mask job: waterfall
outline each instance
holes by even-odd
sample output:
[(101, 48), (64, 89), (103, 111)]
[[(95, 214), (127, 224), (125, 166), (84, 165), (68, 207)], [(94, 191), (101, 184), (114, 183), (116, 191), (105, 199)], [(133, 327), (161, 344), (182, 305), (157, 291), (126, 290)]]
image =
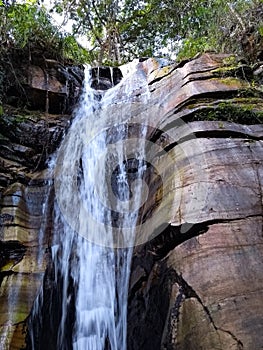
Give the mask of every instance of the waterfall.
[[(131, 115), (130, 108), (120, 109), (118, 114), (114, 115), (108, 107), (114, 102), (112, 97), (127, 85), (113, 88), (107, 92), (94, 91), (90, 87), (90, 75), (87, 70), (84, 93), (69, 130), (59, 149), (50, 162), (54, 177), (55, 196), (53, 226), (53, 240), (50, 250), (52, 261), (48, 269), (50, 277), (46, 276), (46, 283), (51, 290), (48, 298), (41, 292), (35, 304), (31, 319), (31, 343), (33, 349), (42, 349), (107, 350), (126, 350), (126, 332), (127, 304), (131, 259), (136, 237), (136, 230), (139, 224), (139, 210), (147, 195), (144, 179), (147, 166), (144, 160), (145, 144), (132, 139), (128, 143), (124, 141), (130, 132), (125, 122)], [(145, 77), (138, 77), (136, 88), (145, 89), (142, 99), (147, 99), (148, 93)], [(136, 131), (139, 138), (145, 139), (146, 128), (142, 126)], [(44, 330), (46, 322), (50, 323), (50, 340)], [(126, 96), (130, 94), (128, 89)]]

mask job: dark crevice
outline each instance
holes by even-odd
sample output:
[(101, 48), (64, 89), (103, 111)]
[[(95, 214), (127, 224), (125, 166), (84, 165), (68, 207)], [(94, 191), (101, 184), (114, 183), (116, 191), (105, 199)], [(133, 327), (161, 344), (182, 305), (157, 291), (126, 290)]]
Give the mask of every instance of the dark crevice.
[[(177, 69), (180, 68), (184, 67), (183, 66), (191, 61), (191, 59), (185, 59), (187, 60), (183, 60), (172, 68), (168, 73), (162, 76), (155, 79), (147, 84), (150, 86), (168, 76)], [(192, 72), (187, 73), (183, 78), (182, 76), (183, 81), (185, 79), (189, 76), (195, 74), (200, 74), (212, 71), (220, 67), (219, 64), (218, 66), (210, 67), (206, 69)], [(206, 79), (208, 78), (206, 77), (202, 78), (198, 78), (197, 80), (201, 80)], [(183, 87), (185, 85), (184, 83)]]
[(177, 246), (186, 241), (194, 237), (196, 237), (207, 232), (212, 221), (208, 223), (193, 224), (187, 223), (177, 226), (168, 225), (163, 226), (165, 227), (161, 234), (160, 234), (150, 241), (138, 248), (140, 252), (135, 252), (132, 265), (132, 271), (136, 270), (136, 266), (140, 266), (140, 262), (143, 258), (143, 267), (145, 271), (145, 274), (139, 278), (129, 291), (129, 300), (133, 300), (137, 292), (141, 287), (144, 282), (148, 280), (148, 276), (154, 265), (157, 261), (161, 260), (167, 256), (169, 252), (173, 250)]
[(18, 322), (12, 324), (12, 326), (16, 326), (23, 325), (26, 329), (25, 321), (26, 323), (27, 318), (25, 318), (25, 320)]
[[(200, 74), (204, 73), (211, 72), (221, 67), (220, 66), (220, 65), (216, 66), (210, 67), (209, 68), (202, 70), (196, 70), (192, 72), (187, 73), (187, 74), (182, 78), (185, 79), (190, 76), (193, 75)], [(197, 81), (200, 80), (203, 80), (208, 78), (206, 77), (201, 77), (201, 79), (198, 77)]]
[(238, 348), (238, 350), (240, 350), (244, 349), (243, 343), (231, 332), (227, 330), (223, 329), (219, 327), (216, 327), (213, 323), (213, 325), (215, 328), (215, 329), (228, 334), (232, 337), (237, 344)]
[[(156, 78), (148, 83), (149, 87), (150, 86), (169, 76), (175, 69), (173, 69), (166, 74), (157, 78)], [(150, 91), (152, 92), (156, 90), (156, 88), (154, 88)]]
[(129, 291), (129, 294), (128, 298), (129, 302), (136, 298), (136, 294), (141, 288), (143, 284), (143, 283), (147, 282), (149, 275), (148, 277), (145, 273), (145, 275), (139, 278)]
[(6, 224), (5, 227), (16, 227), (24, 229), (28, 230), (26, 229), (34, 229), (34, 228), (38, 229), (39, 227), (40, 226), (35, 226), (35, 228), (32, 224), (32, 226), (27, 226), (15, 223), (13, 224)]
[(228, 130), (210, 130), (208, 131), (198, 131), (188, 135), (182, 138), (177, 141), (170, 144), (164, 148), (164, 151), (158, 153), (156, 156), (161, 156), (164, 152), (168, 152), (178, 145), (193, 139), (204, 138), (208, 139), (209, 138), (225, 138), (242, 139), (245, 141), (259, 141), (263, 140), (263, 137), (259, 137), (255, 136), (245, 133), (236, 131)]
[(1, 271), (0, 274), (0, 288), (4, 278), (10, 276), (14, 274), (16, 274), (18, 273), (11, 270), (7, 270), (9, 271)]
[[(23, 244), (18, 241), (0, 241), (0, 287), (4, 277), (8, 276), (15, 273), (10, 269), (19, 263), (23, 258), (26, 252), (26, 248)], [(3, 267), (7, 265), (11, 267), (7, 270), (5, 271), (1, 271)]]
[[(243, 349), (243, 344), (233, 333), (229, 331), (216, 326), (216, 325), (209, 310), (207, 306), (203, 303), (201, 298), (196, 292), (185, 280), (182, 276), (183, 275), (179, 274), (174, 270), (173, 269), (174, 277), (174, 282), (178, 284), (181, 288), (183, 293), (184, 294), (186, 299), (194, 298), (195, 299), (199, 302), (207, 316), (212, 325), (215, 330), (216, 331), (220, 331), (228, 334), (234, 339), (238, 346), (238, 349), (241, 350)], [(178, 311), (180, 306), (179, 304)]]
[(7, 261), (11, 261), (15, 263), (17, 263), (22, 260), (24, 255), (26, 251), (26, 248), (21, 242), (17, 241), (0, 241), (0, 267), (4, 266)]
[(263, 115), (262, 111), (250, 110), (237, 105), (230, 105), (228, 100), (227, 102), (221, 102), (217, 106), (207, 107), (202, 107), (189, 113), (181, 118), (184, 122), (189, 123), (197, 121), (223, 121), (235, 123), (242, 125), (253, 125), (262, 124), (262, 115)]
[[(220, 83), (220, 78), (215, 77), (212, 73), (210, 76), (205, 75), (203, 76), (199, 76), (195, 78), (190, 79), (184, 82), (181, 86), (181, 88), (182, 88), (188, 85), (189, 83), (202, 81), (206, 80), (209, 81), (209, 80), (217, 78), (217, 79)], [(214, 70), (212, 69), (202, 72), (197, 72), (189, 73), (184, 79), (189, 76), (192, 75), (200, 73), (204, 73)]]
[[(183, 110), (188, 108), (191, 111), (184, 111), (184, 115), (180, 118), (182, 121), (187, 123), (195, 121), (211, 120), (222, 121), (229, 121), (236, 122), (240, 124), (246, 124), (250, 125), (255, 124), (262, 124), (261, 120), (256, 118), (263, 112), (260, 111), (253, 111), (246, 107), (242, 108), (242, 102), (240, 106), (233, 104), (234, 98), (245, 99), (250, 98), (254, 99), (263, 97), (261, 96), (255, 96), (255, 91), (244, 90), (235, 90), (208, 92), (193, 96), (178, 104), (169, 118), (174, 118), (174, 116)], [(169, 125), (179, 121), (174, 121), (166, 125), (162, 130), (166, 131), (170, 129)], [(208, 116), (209, 113), (214, 114), (212, 119)], [(238, 119), (232, 120), (229, 115), (232, 114), (231, 118), (235, 117)], [(199, 105), (203, 100), (204, 106)], [(256, 103), (252, 101), (255, 105), (255, 110), (256, 110)], [(242, 119), (240, 116), (240, 112), (242, 112)]]
[[(173, 73), (176, 69), (181, 68), (191, 60), (184, 60), (182, 61), (178, 64), (176, 65), (172, 68), (171, 69), (168, 73), (149, 82), (148, 85), (150, 86), (167, 77)], [(156, 89), (151, 90), (153, 91)]]
[(240, 79), (246, 82), (251, 82), (255, 78), (253, 74), (253, 70), (252, 67), (244, 63), (242, 65), (241, 62), (236, 64), (236, 66), (221, 66), (217, 67), (220, 69), (215, 70), (214, 75), (219, 78), (227, 78), (227, 77)]
[[(261, 208), (262, 216), (263, 214), (263, 202), (262, 185), (262, 180), (259, 172), (259, 168), (260, 162), (259, 160), (254, 158), (254, 154), (250, 146), (251, 145), (248, 145), (249, 151), (250, 149), (251, 156), (254, 161), (252, 164), (253, 169), (254, 168), (258, 183), (259, 186), (258, 186), (260, 198)], [(262, 226), (262, 230), (263, 232), (263, 228)], [(263, 233), (262, 234), (263, 236)]]
[[(17, 204), (1, 204), (1, 208), (4, 209), (2, 208), (9, 209), (15, 209), (17, 208)], [(23, 197), (17, 197), (20, 198), (23, 203), (25, 203), (25, 201)], [(14, 197), (14, 198), (17, 196), (11, 196), (11, 198)], [(0, 226), (1, 224), (1, 218), (0, 220)], [(5, 200), (7, 197), (8, 196), (5, 196)]]
[(244, 141), (248, 140), (257, 141), (263, 140), (263, 135), (262, 137), (258, 137), (250, 134), (237, 131), (229, 130), (225, 130), (221, 129), (221, 130), (198, 131), (193, 134), (197, 137), (195, 138), (233, 138), (244, 139)]
[[(199, 81), (204, 80), (217, 79), (218, 82), (220, 82), (220, 79), (224, 80), (228, 78), (232, 79), (236, 79), (238, 81), (242, 80), (246, 82), (250, 81), (254, 78), (253, 75), (251, 67), (245, 65), (237, 67), (231, 71), (217, 72), (216, 73), (216, 69), (220, 69), (220, 65), (216, 67), (215, 67), (202, 71), (196, 71), (188, 73), (184, 78), (184, 79), (191, 75), (193, 75), (208, 72), (212, 72), (211, 76), (202, 76), (195, 79), (194, 78), (189, 80), (182, 85), (182, 87), (193, 81)], [(222, 83), (224, 83), (223, 80)]]
[[(243, 74), (239, 72), (236, 69), (236, 76), (232, 71), (231, 74), (217, 74), (217, 72), (213, 72), (215, 70), (221, 67), (219, 66), (216, 67), (213, 67), (209, 69), (202, 71), (196, 71), (188, 73), (184, 78), (185, 79), (189, 76), (194, 75), (200, 73), (212, 72), (212, 73), (211, 76), (199, 76), (198, 78), (194, 79), (195, 78), (190, 79), (183, 84), (182, 87), (183, 87), (190, 83), (194, 81), (199, 81), (206, 80), (208, 81), (212, 79), (217, 79), (217, 81), (223, 83), (224, 85), (224, 81), (220, 81), (221, 79), (224, 80), (228, 78), (232, 79), (236, 79), (238, 81), (242, 80), (246, 82), (251, 81), (252, 78), (253, 80), (253, 75), (250, 67), (249, 66), (250, 72), (248, 69), (247, 72), (247, 76), (246, 76), (244, 71), (243, 70)], [(244, 67), (239, 67), (242, 68)]]
[(149, 251), (153, 256), (153, 260), (160, 260), (166, 257), (168, 253), (174, 249), (175, 247), (192, 238), (203, 234), (208, 231), (209, 226), (212, 223), (208, 222), (203, 223), (193, 224), (190, 223), (188, 225), (187, 223), (179, 226), (174, 226), (170, 225), (165, 228), (164, 231), (155, 238), (150, 241), (148, 247)]
[(234, 221), (244, 220), (250, 218), (261, 217), (261, 215), (254, 214), (256, 215), (251, 215), (245, 216), (241, 218), (219, 219), (208, 220), (200, 223), (186, 223), (181, 225), (175, 226), (171, 225), (165, 226), (164, 230), (147, 244), (147, 249), (152, 254), (154, 262), (160, 260), (166, 257), (168, 253), (174, 249), (177, 246), (192, 238), (197, 237), (207, 232), (210, 226), (218, 224), (227, 223)]
[[(192, 106), (193, 105), (199, 101), (205, 100), (205, 101), (209, 100), (214, 101), (222, 100), (220, 101), (223, 102), (226, 100), (233, 99), (236, 97), (240, 97), (239, 95), (241, 90), (235, 89), (232, 90), (218, 91), (213, 91), (201, 93), (197, 95), (194, 95), (185, 100), (177, 105), (174, 110), (171, 116), (172, 117), (184, 109), (188, 106)], [(163, 129), (165, 130), (169, 129), (169, 124), (167, 124), (167, 126)], [(188, 120), (190, 114), (189, 114), (184, 117)], [(191, 114), (195, 114), (194, 110)], [(181, 119), (185, 121), (182, 117)]]
[[(263, 217), (258, 214), (256, 215), (250, 215), (241, 218), (219, 219), (209, 220), (198, 224), (186, 223), (178, 226), (168, 225), (164, 225), (164, 228), (161, 233), (157, 236), (153, 233), (154, 238), (150, 241), (142, 245), (135, 248), (132, 265), (132, 271), (135, 271), (137, 266), (143, 267), (146, 276), (148, 276), (155, 263), (166, 258), (170, 251), (171, 251), (179, 245), (195, 237), (197, 237), (207, 232), (210, 226), (218, 224), (221, 224), (244, 220), (250, 218)], [(142, 276), (140, 279), (141, 283), (136, 282), (130, 291), (131, 294), (135, 294), (137, 291), (148, 277)], [(157, 231), (161, 231), (159, 227)]]

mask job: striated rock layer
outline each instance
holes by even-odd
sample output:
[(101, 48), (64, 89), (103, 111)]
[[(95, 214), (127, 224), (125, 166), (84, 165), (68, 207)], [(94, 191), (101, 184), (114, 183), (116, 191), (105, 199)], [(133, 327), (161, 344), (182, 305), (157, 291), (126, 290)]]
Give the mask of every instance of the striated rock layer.
[[(162, 60), (149, 59), (138, 63), (134, 81), (130, 77), (124, 89), (114, 90), (116, 105), (109, 107), (113, 118), (128, 115), (129, 128), (134, 136), (139, 125), (146, 125), (146, 136), (150, 143), (159, 146), (151, 161), (159, 172), (157, 177), (154, 171), (150, 174), (148, 199), (141, 211), (142, 222), (149, 226), (145, 237), (138, 237), (134, 253), (130, 283), (128, 319), (128, 350), (158, 350), (239, 349), (260, 350), (263, 342), (262, 171), (263, 105), (261, 77), (249, 67), (231, 56), (207, 53), (192, 60), (169, 66)], [(0, 240), (0, 347), (4, 349), (20, 349), (26, 347), (25, 340), (27, 319), (42, 282), (49, 258), (49, 248), (52, 240), (51, 217), (54, 196), (51, 176), (46, 170), (46, 160), (57, 147), (70, 122), (70, 116), (66, 114), (57, 115), (48, 113), (34, 117), (19, 116), (12, 106), (6, 106), (0, 120), (0, 187), (1, 191)], [(27, 90), (29, 95), (40, 91), (43, 111), (47, 107), (45, 91), (52, 91), (52, 98), (48, 100), (48, 112), (63, 113), (62, 104), (69, 112), (78, 98), (74, 95), (66, 103), (67, 91), (51, 79), (50, 89), (44, 83), (39, 68), (31, 68), (29, 73), (41, 78), (37, 86), (33, 78)], [(122, 74), (105, 70), (111, 81), (97, 79), (98, 69), (92, 75), (94, 87), (105, 88), (119, 82)], [(57, 76), (55, 63), (50, 61), (52, 77)], [(75, 93), (79, 90), (79, 83), (73, 83)], [(139, 101), (145, 94), (145, 104)], [(148, 83), (141, 87), (140, 80)]]
[[(240, 76), (237, 69), (230, 73), (227, 56), (206, 54), (175, 69), (166, 67), (167, 72), (155, 70), (149, 75), (150, 92), (157, 99), (162, 96), (159, 112), (152, 114), (158, 127), (173, 137), (174, 141), (167, 144), (164, 149), (169, 149), (176, 155), (174, 164), (170, 162), (163, 164), (163, 171), (169, 171), (169, 167), (174, 166), (173, 179), (164, 182), (163, 200), (169, 223), (161, 234), (145, 245), (136, 247), (133, 260), (129, 300), (128, 328), (129, 332), (128, 349), (170, 349), (192, 350), (203, 349), (261, 349), (263, 342), (263, 271), (262, 198), (263, 159), (262, 92), (251, 89), (245, 74)], [(150, 62), (145, 62), (147, 70)], [(156, 215), (161, 215), (156, 208)]]
[[(52, 191), (52, 179), (45, 169), (47, 165), (46, 160), (55, 151), (70, 124), (71, 114), (49, 114), (67, 112), (73, 109), (72, 102), (76, 103), (79, 95), (83, 77), (82, 71), (77, 67), (64, 67), (55, 61), (47, 62), (40, 66), (33, 66), (17, 61), (13, 71), (6, 72), (6, 84), (4, 88), (5, 94), (1, 97), (5, 103), (0, 118), (0, 204), (1, 208), (0, 217), (0, 348), (4, 350), (26, 348), (25, 339), (27, 331), (26, 323), (34, 301), (40, 289), (47, 263), (47, 249), (51, 239), (50, 224), (54, 195)], [(11, 75), (16, 74), (17, 79), (21, 79), (18, 83)], [(37, 112), (28, 109), (37, 108)]]
[[(45, 173), (36, 170), (44, 167), (44, 159), (50, 152), (56, 148), (64, 130), (68, 122), (68, 118), (59, 118), (54, 125), (41, 118), (29, 119), (17, 122), (15, 116), (3, 115), (0, 119), (1, 130), (0, 139), (0, 159), (1, 165), (0, 186), (1, 192), (0, 201), (1, 205), (0, 226), (0, 281), (1, 285), (0, 294), (0, 343), (3, 349), (20, 349), (24, 343), (26, 331), (25, 323), (42, 280), (45, 269), (45, 264), (40, 262), (45, 251), (49, 234), (48, 227), (41, 241), (41, 227), (44, 222), (44, 205), (49, 192), (49, 178), (45, 179)], [(52, 212), (52, 205), (47, 210)]]

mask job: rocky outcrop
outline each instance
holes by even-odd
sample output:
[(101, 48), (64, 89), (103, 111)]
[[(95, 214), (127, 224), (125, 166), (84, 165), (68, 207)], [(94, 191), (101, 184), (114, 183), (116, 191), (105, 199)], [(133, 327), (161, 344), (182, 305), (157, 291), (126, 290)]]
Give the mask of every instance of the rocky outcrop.
[(21, 52), (14, 52), (11, 57), (8, 56), (0, 60), (1, 76), (3, 86), (0, 90), (3, 96), (2, 102), (15, 107), (23, 107), (32, 110), (36, 110), (54, 114), (67, 114), (71, 113), (78, 100), (80, 94), (84, 73), (83, 67), (69, 65), (65, 65), (53, 59), (48, 59), (43, 57), (35, 58), (30, 60), (26, 59), (25, 55), (21, 56)]
[(25, 341), (25, 323), (42, 280), (45, 269), (44, 257), (49, 235), (49, 224), (43, 233), (43, 239), (39, 240), (45, 219), (45, 215), (49, 215), (53, 208), (50, 202), (46, 214), (43, 209), (48, 203), (50, 188), (50, 177), (45, 175), (45, 161), (49, 154), (57, 147), (70, 120), (66, 116), (43, 118), (38, 116), (24, 117), (20, 121), (19, 116), (5, 114), (0, 119), (1, 130), (0, 139), (0, 160), (1, 164), (0, 193), (1, 212), (0, 219), (0, 236), (1, 240), (0, 279), (1, 288), (0, 297), (0, 343), (2, 349), (20, 349)]
[[(163, 164), (162, 171), (171, 174), (174, 179), (164, 182), (162, 201), (168, 217), (167, 225), (161, 234), (145, 245), (136, 247), (133, 260), (129, 301), (128, 328), (128, 349), (184, 349), (260, 349), (263, 341), (262, 334), (263, 265), (262, 252), (262, 160), (263, 156), (262, 139), (263, 135), (262, 118), (262, 90), (252, 89), (245, 76), (229, 75), (229, 67), (223, 64), (230, 59), (221, 55), (206, 54), (175, 69), (167, 68), (167, 72), (155, 70), (149, 77), (150, 93), (163, 96), (161, 112), (152, 114), (159, 129), (172, 136), (173, 142), (167, 136), (163, 150), (173, 150), (176, 168), (171, 160)], [(153, 215), (161, 215), (157, 206)], [(149, 61), (144, 68), (149, 70)]]
[[(208, 53), (177, 65), (168, 65), (162, 60), (140, 60), (135, 78), (128, 78), (124, 89), (113, 89), (118, 106), (112, 105), (107, 112), (115, 118), (129, 115), (129, 133), (136, 136), (138, 125), (146, 126), (146, 136), (150, 143), (158, 146), (159, 151), (150, 160), (157, 166), (150, 175), (148, 200), (140, 214), (148, 226), (147, 236), (135, 246), (130, 283), (128, 323), (128, 350), (177, 349), (185, 350), (212, 349), (259, 349), (262, 345), (262, 301), (263, 297), (262, 250), (262, 171), (263, 104), (260, 67), (251, 68), (231, 56)], [(19, 349), (25, 347), (26, 321), (47, 267), (52, 233), (50, 220), (54, 195), (51, 176), (46, 168), (46, 160), (58, 146), (65, 130), (70, 125), (70, 111), (77, 100), (75, 94), (81, 78), (72, 79), (75, 92), (65, 104), (68, 95), (66, 73), (63, 67), (63, 77), (56, 80), (61, 65), (48, 62), (49, 87), (42, 67), (29, 69), (25, 85), (29, 101), (42, 101), (38, 106), (44, 113), (35, 115), (31, 112), (20, 115), (17, 109), (17, 94), (11, 89), (6, 100), (9, 104), (0, 119), (1, 213), (0, 220), (1, 236), (0, 283), (0, 343), (3, 349)], [(105, 76), (98, 78), (98, 70), (93, 70), (93, 85), (102, 90), (121, 80), (120, 72), (105, 69)], [(114, 137), (114, 127), (109, 132), (109, 143)], [(28, 76), (36, 73), (37, 81)], [(47, 289), (47, 295), (53, 294)]]
[(53, 206), (48, 198), (53, 198), (51, 186), (52, 178), (46, 169), (48, 157), (56, 150), (65, 132), (70, 124), (71, 117), (70, 113), (76, 104), (79, 97), (83, 78), (83, 70), (77, 67), (70, 66), (66, 67), (55, 61), (45, 60), (39, 66), (15, 60), (9, 70), (2, 72), (5, 76), (5, 82), (2, 99), (4, 103), (1, 108), (0, 125), (0, 203), (1, 207), (0, 220), (0, 343), (0, 349), (20, 349), (25, 347), (26, 321), (41, 284), (46, 267), (46, 251), (51, 232), (49, 223)]

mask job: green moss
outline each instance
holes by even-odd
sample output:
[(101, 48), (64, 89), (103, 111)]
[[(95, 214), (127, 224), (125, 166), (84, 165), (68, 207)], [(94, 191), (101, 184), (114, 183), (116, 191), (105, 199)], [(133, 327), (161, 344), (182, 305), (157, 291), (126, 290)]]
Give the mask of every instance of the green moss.
[(15, 116), (14, 122), (18, 123), (26, 121), (28, 118), (28, 116), (24, 115), (15, 115), (14, 118)]
[(223, 65), (226, 66), (232, 66), (237, 64), (238, 62), (238, 60), (236, 56), (234, 55), (230, 55), (230, 56), (225, 58), (224, 60), (223, 58)]
[(220, 129), (224, 129), (224, 124), (221, 120), (218, 124), (218, 128)]
[(201, 120), (216, 121), (224, 121), (233, 122), (241, 124), (263, 124), (263, 111), (256, 109), (254, 104), (248, 105), (235, 105), (234, 103), (226, 102), (223, 102), (214, 107), (208, 107), (201, 110), (195, 112), (192, 116), (192, 121), (196, 120), (201, 121)]
[(3, 111), (2, 116), (10, 120), (10, 122), (15, 123), (20, 123), (25, 121), (30, 120), (36, 121), (42, 119), (46, 119), (46, 114), (42, 112), (33, 110), (31, 111), (25, 108), (19, 108), (4, 104), (3, 107)]
[(0, 269), (1, 273), (3, 271), (10, 271), (11, 269), (14, 265), (14, 261), (10, 260), (9, 261), (5, 261), (3, 265), (3, 267), (2, 265)]
[(245, 97), (240, 96), (233, 98), (231, 101), (229, 100), (224, 103), (238, 104), (243, 106), (247, 106), (249, 108), (253, 109), (262, 110), (263, 112), (263, 99), (257, 96), (253, 96)]
[[(214, 70), (213, 69), (213, 74), (217, 76), (222, 76), (229, 75), (238, 68), (237, 67), (236, 65), (234, 66), (224, 66), (217, 68)], [(233, 76), (232, 74), (231, 76)]]
[(218, 83), (219, 82), (226, 85), (231, 86), (236, 86), (237, 84), (240, 85), (240, 79), (239, 79), (235, 77), (232, 77), (228, 76), (230, 77), (226, 77), (219, 79), (221, 80), (217, 79)]
[(233, 77), (239, 79), (247, 81), (245, 82), (250, 82), (254, 79), (253, 72), (252, 68), (248, 65), (241, 64), (243, 65), (238, 64), (238, 65), (229, 66), (225, 66), (218, 68), (213, 71), (213, 74), (217, 77), (223, 77), (221, 78), (228, 77)]

